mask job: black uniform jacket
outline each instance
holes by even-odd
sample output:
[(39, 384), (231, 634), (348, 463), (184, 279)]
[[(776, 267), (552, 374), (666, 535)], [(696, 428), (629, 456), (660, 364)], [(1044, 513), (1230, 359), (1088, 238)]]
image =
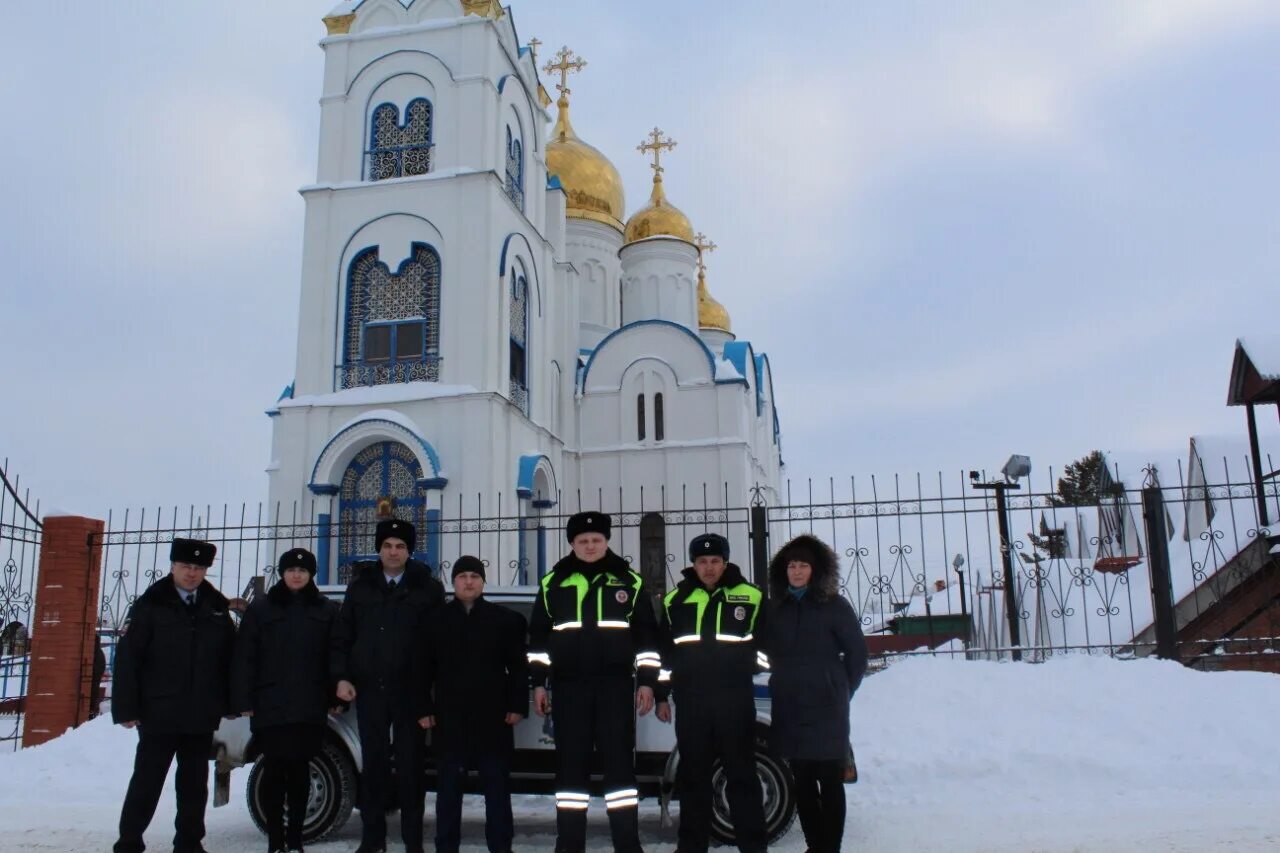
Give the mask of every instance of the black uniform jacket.
[(469, 613), (456, 598), (435, 613), (429, 627), (427, 679), (430, 703), (428, 711), (437, 717), (433, 740), (444, 754), (472, 755), (511, 750), (513, 727), (505, 723), (506, 713), (529, 715), (529, 674), (526, 659), (526, 621), (520, 614), (480, 597), (475, 601)]
[(136, 720), (153, 732), (202, 733), (213, 731), (229, 708), (229, 676), (236, 630), (228, 611), (228, 600), (205, 580), (196, 591), (196, 606), (188, 607), (180, 596), (171, 574), (152, 584), (133, 604), (125, 633), (117, 646), (112, 688), (112, 717), (118, 723)]
[(535, 686), (544, 685), (549, 674), (553, 679), (574, 679), (637, 676), (640, 686), (656, 686), (659, 666), (656, 631), (657, 627), (652, 602), (639, 574), (631, 570), (626, 562), (609, 549), (601, 560), (587, 564), (571, 554), (560, 560), (542, 581), (530, 620), (529, 660)]
[(358, 694), (380, 694), (399, 713), (411, 713), (415, 719), (426, 715), (425, 669), (425, 647), (428, 618), (444, 601), (443, 585), (431, 576), (430, 569), (423, 563), (410, 559), (393, 592), (389, 591), (380, 561), (367, 561), (356, 564), (341, 609), (340, 622), (345, 652), (340, 676), (354, 684)]
[(736, 564), (728, 563), (715, 589), (707, 592), (693, 568), (685, 568), (681, 582), (665, 596), (660, 618), (659, 641), (664, 672), (657, 693), (659, 701), (665, 700), (671, 686), (680, 695), (723, 692), (750, 693), (753, 689), (753, 676), (769, 668), (764, 650), (767, 619), (765, 601), (759, 588), (747, 582)]
[(342, 657), (344, 653), (339, 624), (339, 606), (322, 595), (312, 582), (294, 594), (280, 581), (250, 606), (241, 623), (232, 668), (232, 710), (238, 713), (253, 711), (251, 726), (255, 731), (264, 727), (298, 723), (324, 724), (329, 708), (337, 704), (335, 690), (337, 678), (343, 670)]

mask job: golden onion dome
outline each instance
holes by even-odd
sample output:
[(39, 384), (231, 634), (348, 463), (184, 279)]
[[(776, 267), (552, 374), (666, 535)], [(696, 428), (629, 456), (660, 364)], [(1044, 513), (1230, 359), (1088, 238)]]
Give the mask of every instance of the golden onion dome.
[(622, 179), (615, 166), (596, 148), (578, 138), (569, 120), (567, 98), (562, 95), (558, 101), (558, 118), (546, 150), (547, 173), (557, 176), (567, 196), (567, 217), (596, 221), (612, 227), (619, 231), (623, 230), (622, 217), (626, 211)]
[(697, 290), (699, 327), (705, 329), (714, 329), (726, 332), (731, 332), (731, 320), (727, 309), (710, 295), (705, 278), (705, 271), (700, 268), (698, 276), (698, 286)]
[(693, 227), (687, 216), (666, 199), (661, 173), (655, 173), (653, 185), (649, 203), (634, 214), (627, 222), (624, 234), (624, 245), (650, 237), (661, 236), (671, 236), (692, 243), (694, 239)]

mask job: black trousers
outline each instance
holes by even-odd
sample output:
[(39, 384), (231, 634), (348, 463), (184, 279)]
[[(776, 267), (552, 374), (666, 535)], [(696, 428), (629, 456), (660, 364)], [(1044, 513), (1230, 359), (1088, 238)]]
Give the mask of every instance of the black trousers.
[(359, 693), (356, 709), (363, 761), (360, 801), (362, 828), (362, 843), (380, 847), (385, 845), (387, 830), (385, 811), (391, 788), (391, 759), (394, 751), (395, 765), (395, 784), (401, 816), (401, 835), (407, 853), (418, 853), (423, 850), (423, 824), (425, 791), (423, 783), (425, 748), (425, 735), (415, 719), (384, 697), (370, 690)]
[(557, 853), (585, 853), (588, 798), (593, 746), (602, 764), (607, 810), (614, 850), (618, 853), (639, 853), (641, 849), (638, 831), (638, 797), (634, 769), (635, 732), (634, 685), (629, 677), (554, 682), (552, 697), (556, 763)]
[(173, 850), (178, 853), (200, 850), (205, 831), (204, 819), (208, 793), (209, 762), (213, 733), (179, 733), (157, 732), (140, 725), (133, 772), (128, 787), (119, 822), (119, 837), (113, 848), (114, 853), (142, 853), (145, 849), (143, 835), (152, 820), (171, 764), (176, 756), (177, 768), (175, 783), (177, 802)]
[(267, 822), (268, 845), (271, 850), (302, 848), (307, 802), (310, 789), (310, 761), (320, 750), (324, 727), (316, 724), (295, 724), (264, 727), (255, 734), (262, 746), (262, 806)]
[(706, 853), (709, 845), (712, 814), (712, 777), (714, 761), (719, 758), (726, 781), (726, 794), (738, 849), (744, 853), (764, 853), (766, 845), (762, 792), (755, 761), (754, 730), (756, 719), (751, 685), (738, 691), (697, 692), (676, 691), (675, 725), (680, 759), (675, 788), (680, 802), (679, 853)]
[(845, 789), (843, 779), (845, 766), (843, 759), (825, 760), (811, 760), (793, 759), (789, 761), (796, 787), (797, 810), (803, 834), (811, 853), (840, 853), (846, 814)]
[(457, 853), (461, 840), (461, 815), (468, 768), (473, 766), (478, 773), (485, 799), (485, 835), (489, 853), (507, 853), (512, 850), (514, 832), (510, 784), (510, 756), (506, 749), (492, 753), (475, 755), (469, 758), (461, 754), (443, 754), (439, 757), (436, 802), (436, 830), (435, 841), (437, 853)]

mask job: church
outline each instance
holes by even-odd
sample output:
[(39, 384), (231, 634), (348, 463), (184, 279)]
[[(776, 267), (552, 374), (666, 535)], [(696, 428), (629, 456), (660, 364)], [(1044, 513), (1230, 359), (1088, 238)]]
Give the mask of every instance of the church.
[[(564, 48), (542, 69), (560, 96), (554, 103), (539, 77), (537, 42), (521, 42), (512, 11), (492, 0), (347, 0), (326, 15), (317, 180), (301, 189), (305, 214), (295, 379), (268, 412), (273, 424), (269, 493), (272, 506), (315, 507), (322, 580), (339, 581), (352, 561), (371, 557), (373, 521), (392, 514), (418, 525), (417, 556), (438, 567), (469, 548), (467, 540), (442, 531), (445, 519), (471, 519), (500, 532), (502, 557), (489, 583), (533, 583), (555, 559), (563, 516), (583, 508), (636, 514), (663, 507), (746, 507), (756, 487), (775, 502), (783, 468), (769, 358), (732, 332), (729, 312), (709, 294), (704, 255), (714, 247), (669, 198), (661, 163), (676, 144), (655, 127), (638, 147), (654, 170), (647, 200), (628, 214), (621, 175), (607, 156), (580, 137), (570, 119), (569, 76), (587, 64)], [(659, 547), (683, 560), (681, 532), (664, 534), (657, 515)], [(735, 553), (747, 553), (745, 529), (731, 532)]]

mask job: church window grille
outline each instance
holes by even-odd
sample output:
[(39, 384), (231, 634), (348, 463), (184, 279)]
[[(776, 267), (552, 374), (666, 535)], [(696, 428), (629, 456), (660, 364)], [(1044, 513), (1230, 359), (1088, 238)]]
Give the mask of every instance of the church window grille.
[(369, 148), (366, 152), (366, 179), (374, 181), (429, 173), (431, 167), (433, 111), (432, 103), (423, 97), (412, 101), (406, 106), (404, 124), (400, 123), (400, 113), (395, 104), (385, 103), (375, 108), (372, 115)]
[(362, 251), (352, 262), (349, 275), (343, 363), (339, 369), (338, 387), (346, 388), (415, 381), (438, 381), (439, 374), (440, 259), (434, 248), (422, 243), (414, 243), (411, 254), (394, 274), (379, 260), (377, 247)]
[(523, 211), (524, 204), (523, 156), (522, 144), (519, 138), (513, 134), (512, 130), (509, 125), (506, 130), (506, 192), (515, 205)]
[(644, 441), (646, 436), (645, 409), (645, 401), (643, 393), (637, 395), (637, 440)]
[(419, 531), (418, 542), (414, 557), (431, 563), (433, 542), (428, 532), (425, 492), (417, 485), (423, 475), (417, 457), (404, 445), (397, 442), (382, 442), (366, 447), (356, 455), (344, 473), (339, 491), (338, 560), (340, 582), (348, 582), (353, 562), (378, 558), (373, 548), (376, 523), (387, 515), (413, 523)]
[(655, 441), (663, 442), (665, 435), (664, 412), (664, 402), (662, 393), (656, 393), (654, 399), (654, 435)]
[(529, 397), (527, 367), (528, 321), (528, 287), (526, 275), (514, 268), (511, 274), (510, 299), (509, 370), (510, 399), (527, 415), (529, 407)]

